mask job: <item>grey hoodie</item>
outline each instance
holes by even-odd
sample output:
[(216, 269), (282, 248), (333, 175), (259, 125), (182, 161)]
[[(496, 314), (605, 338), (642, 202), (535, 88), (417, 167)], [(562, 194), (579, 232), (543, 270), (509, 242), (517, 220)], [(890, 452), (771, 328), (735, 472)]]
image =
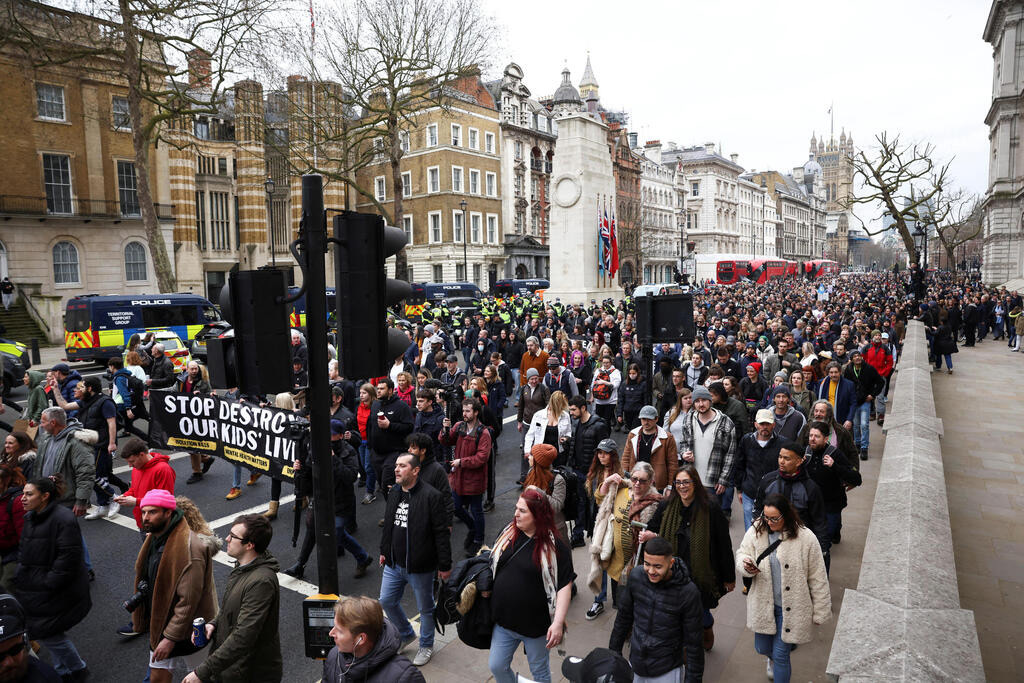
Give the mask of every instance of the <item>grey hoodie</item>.
[(787, 439), (791, 441), (797, 441), (801, 430), (802, 430), (806, 421), (805, 417), (790, 404), (785, 415), (780, 416), (773, 410), (775, 421), (775, 426), (774, 433), (779, 436)]

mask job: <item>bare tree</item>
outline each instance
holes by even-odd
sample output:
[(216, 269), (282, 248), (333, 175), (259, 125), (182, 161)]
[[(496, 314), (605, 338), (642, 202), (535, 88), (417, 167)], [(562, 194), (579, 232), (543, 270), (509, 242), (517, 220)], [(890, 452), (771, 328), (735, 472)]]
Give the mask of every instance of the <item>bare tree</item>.
[[(138, 200), (160, 291), (169, 292), (176, 288), (175, 277), (158, 222), (150, 176), (150, 150), (157, 139), (180, 145), (164, 134), (172, 122), (192, 119), (194, 115), (218, 113), (227, 80), (238, 77), (238, 69), (255, 61), (275, 3), (271, 0), (85, 0), (69, 3), (69, 10), (22, 0), (7, 0), (0, 30), (0, 44), (21, 52), (26, 62), (34, 67), (68, 65), (105, 76), (113, 74), (120, 78), (127, 89), (128, 112), (133, 144)], [(189, 55), (202, 54), (210, 64), (209, 72), (189, 74)], [(199, 79), (201, 88), (190, 85)]]
[[(893, 221), (891, 228), (896, 229), (908, 253), (914, 255), (916, 251), (911, 225), (919, 224), (923, 215), (935, 211), (935, 197), (943, 191), (948, 178), (949, 162), (940, 166), (933, 160), (934, 148), (931, 144), (903, 144), (898, 135), (890, 137), (885, 131), (874, 137), (879, 146), (874, 150), (859, 149), (853, 157), (854, 176), (862, 181), (865, 192), (852, 197), (844, 203), (844, 208), (851, 209), (859, 204), (882, 209), (874, 218), (880, 219), (887, 214)], [(854, 214), (868, 235), (877, 235), (889, 228), (872, 230), (866, 222)]]
[(979, 197), (962, 189), (940, 193), (935, 200), (936, 210), (934, 214), (929, 213), (924, 216), (924, 221), (929, 230), (934, 232), (946, 254), (948, 264), (956, 264), (955, 250), (974, 239), (982, 232), (981, 210)]
[[(435, 106), (447, 111), (453, 103), (470, 97), (456, 86), (460, 80), (477, 75), (487, 63), (496, 32), (491, 20), (481, 12), (479, 3), (472, 0), (341, 0), (317, 25), (323, 31), (310, 55), (310, 63), (318, 65), (313, 75), (314, 87), (323, 79), (341, 87), (333, 89), (323, 88), (321, 97), (312, 99), (322, 105), (333, 96), (341, 99), (332, 106), (343, 114), (344, 124), (327, 131), (319, 116), (308, 110), (314, 140), (300, 149), (292, 142), (293, 164), (346, 182), (350, 189), (373, 204), (390, 224), (401, 226), (403, 214), (403, 188), (401, 162), (419, 111)], [(362, 186), (356, 171), (379, 162), (389, 164), (393, 194), (392, 205), (378, 199), (373, 186)], [(396, 276), (407, 279), (407, 259), (404, 249), (396, 257)]]

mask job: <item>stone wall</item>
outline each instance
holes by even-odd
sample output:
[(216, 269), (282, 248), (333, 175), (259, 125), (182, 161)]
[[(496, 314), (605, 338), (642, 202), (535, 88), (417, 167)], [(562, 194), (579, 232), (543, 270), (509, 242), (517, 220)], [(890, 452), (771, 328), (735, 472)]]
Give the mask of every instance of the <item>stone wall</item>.
[(960, 609), (941, 449), (942, 423), (936, 416), (923, 324), (913, 320), (909, 325), (903, 351), (889, 394), (894, 398), (885, 420), (886, 440), (857, 588), (845, 592), (826, 671), (832, 681), (985, 681), (973, 611)]

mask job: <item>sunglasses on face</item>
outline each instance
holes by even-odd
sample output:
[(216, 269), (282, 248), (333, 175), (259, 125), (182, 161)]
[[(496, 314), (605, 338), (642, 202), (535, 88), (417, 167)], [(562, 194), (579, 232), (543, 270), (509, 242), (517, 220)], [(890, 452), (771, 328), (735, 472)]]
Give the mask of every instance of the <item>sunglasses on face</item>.
[(648, 483), (650, 479), (633, 476), (632, 478), (631, 476), (631, 481), (635, 483)]

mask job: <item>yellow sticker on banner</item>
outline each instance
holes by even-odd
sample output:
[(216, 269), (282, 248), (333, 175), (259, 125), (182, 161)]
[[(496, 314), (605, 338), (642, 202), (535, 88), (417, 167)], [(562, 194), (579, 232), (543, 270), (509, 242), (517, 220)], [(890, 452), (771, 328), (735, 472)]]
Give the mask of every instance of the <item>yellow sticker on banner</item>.
[(168, 445), (178, 447), (189, 450), (197, 450), (216, 451), (216, 441), (207, 441), (175, 437), (168, 437)]
[(225, 445), (224, 450), (225, 457), (234, 461), (248, 464), (258, 468), (264, 471), (269, 471), (269, 459), (256, 456), (245, 451), (226, 446)]
[(294, 478), (294, 469), (290, 466), (285, 465), (282, 466), (281, 475)]

